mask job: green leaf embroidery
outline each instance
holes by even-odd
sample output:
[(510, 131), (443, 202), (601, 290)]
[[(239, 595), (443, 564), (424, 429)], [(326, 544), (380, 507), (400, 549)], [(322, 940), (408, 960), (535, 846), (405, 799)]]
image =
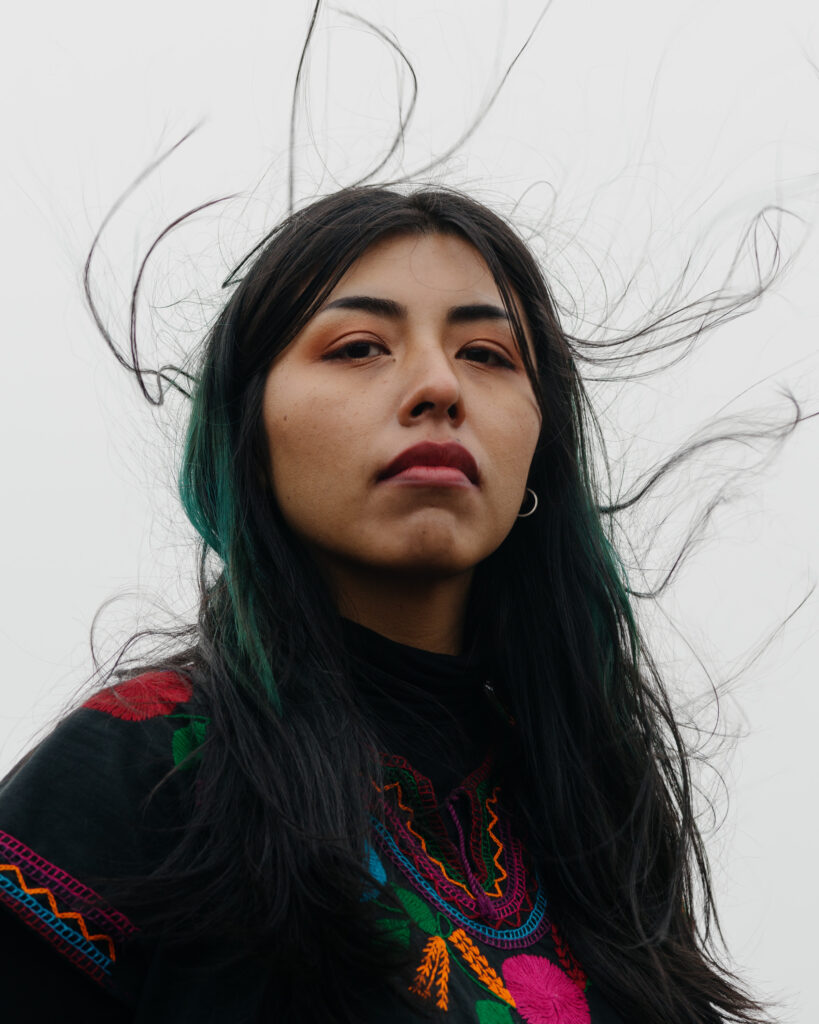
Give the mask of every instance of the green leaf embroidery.
[(479, 1024), (513, 1024), (513, 1020), (508, 1006), (503, 1003), (491, 1000), (480, 1000), (475, 1003), (475, 1008)]
[(410, 944), (410, 927), (409, 920), (405, 918), (398, 919), (394, 918), (383, 918), (376, 921), (376, 926), (381, 934), (391, 943), (394, 943), (407, 950)]
[(425, 901), (410, 891), (395, 885), (394, 891), (411, 920), (423, 931), (428, 934), (435, 934), (439, 931), (436, 917)]
[(207, 725), (207, 721), (200, 719), (192, 719), (189, 724), (174, 731), (172, 738), (172, 751), (175, 766), (185, 762), (182, 768), (189, 768), (198, 758), (197, 751), (205, 740)]

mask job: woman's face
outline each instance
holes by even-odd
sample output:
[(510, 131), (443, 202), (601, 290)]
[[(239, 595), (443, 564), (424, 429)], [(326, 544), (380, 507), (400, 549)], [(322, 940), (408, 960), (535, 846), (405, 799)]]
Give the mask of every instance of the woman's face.
[(540, 413), (497, 288), (486, 263), (474, 248), (458, 237), (436, 234), (395, 237), (375, 244), (354, 263), (303, 330), (273, 362), (265, 385), (263, 419), (269, 445), (271, 480), (283, 516), (321, 563), (335, 571), (375, 570), (433, 578), (466, 573), (496, 549), (512, 528), (524, 497), (528, 473), (540, 430)]

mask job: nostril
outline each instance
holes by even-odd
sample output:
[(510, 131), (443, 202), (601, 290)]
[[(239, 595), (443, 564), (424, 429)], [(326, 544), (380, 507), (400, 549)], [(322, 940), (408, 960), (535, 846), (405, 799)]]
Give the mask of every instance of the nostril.
[(457, 418), (457, 408), (456, 404), (452, 404), (447, 411), (449, 418), (453, 420)]

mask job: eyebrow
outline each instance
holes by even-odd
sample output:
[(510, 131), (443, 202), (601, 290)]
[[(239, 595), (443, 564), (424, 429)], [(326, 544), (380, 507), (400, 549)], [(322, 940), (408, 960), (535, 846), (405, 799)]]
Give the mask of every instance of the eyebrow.
[[(336, 309), (356, 310), (393, 319), (406, 319), (408, 312), (407, 307), (391, 299), (361, 295), (338, 298), (324, 305), (320, 312)], [(494, 320), (509, 323), (509, 316), (503, 307), (487, 303), (476, 303), (451, 307), (447, 312), (446, 321), (450, 324), (461, 324), (484, 320)]]

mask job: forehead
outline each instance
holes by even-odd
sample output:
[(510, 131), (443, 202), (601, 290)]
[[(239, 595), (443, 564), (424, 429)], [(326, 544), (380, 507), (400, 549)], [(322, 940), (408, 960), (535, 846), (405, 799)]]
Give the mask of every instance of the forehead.
[(462, 301), (468, 296), (473, 300), (502, 304), (500, 293), (489, 268), (480, 253), (466, 241), (456, 236), (436, 233), (387, 238), (373, 244), (355, 261), (330, 293), (330, 299), (360, 291), (362, 285), (384, 292), (384, 297), (399, 299), (415, 297), (427, 303), (439, 301), (443, 306)]
[[(485, 259), (473, 245), (458, 236), (444, 233), (393, 236), (374, 243), (352, 264), (324, 300), (318, 315), (346, 296), (367, 296), (396, 303), (412, 317), (451, 318), (455, 309), (487, 310), (498, 328), (502, 322), (513, 335), (513, 326), (504, 312), (504, 304), (499, 288)], [(524, 333), (525, 343), (533, 360), (537, 361), (531, 330), (518, 297), (510, 286), (508, 291)], [(480, 319), (474, 315), (459, 317), (455, 319), (461, 323)]]

